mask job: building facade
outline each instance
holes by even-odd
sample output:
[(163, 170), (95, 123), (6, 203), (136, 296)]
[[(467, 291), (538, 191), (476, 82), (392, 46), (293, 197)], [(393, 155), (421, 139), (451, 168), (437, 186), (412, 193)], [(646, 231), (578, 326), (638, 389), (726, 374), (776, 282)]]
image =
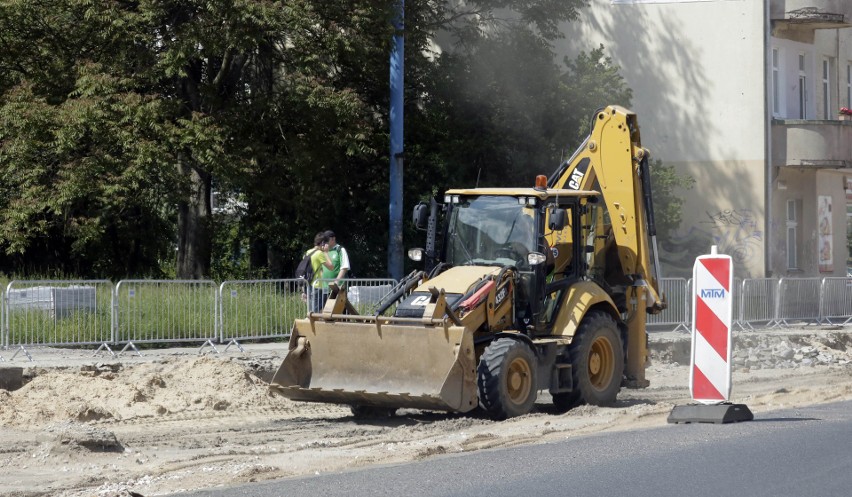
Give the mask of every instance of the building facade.
[(852, 217), (852, 120), (845, 120), (841, 107), (852, 108), (852, 0), (591, 0), (580, 21), (564, 25), (566, 37), (558, 50), (569, 56), (603, 44), (634, 93), (632, 106), (639, 116), (643, 142), (655, 157), (696, 180), (694, 189), (685, 193), (683, 224), (669, 239), (660, 241), (665, 276), (687, 276), (697, 255), (709, 252), (711, 244), (734, 259), (737, 277), (794, 277), (845, 276), (852, 265), (847, 241)]

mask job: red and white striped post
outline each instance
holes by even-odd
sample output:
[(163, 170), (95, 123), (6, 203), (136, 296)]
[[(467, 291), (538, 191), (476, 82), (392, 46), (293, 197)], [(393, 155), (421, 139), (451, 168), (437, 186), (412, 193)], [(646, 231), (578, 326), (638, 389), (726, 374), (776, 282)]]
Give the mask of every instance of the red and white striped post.
[(700, 422), (725, 423), (752, 420), (753, 415), (746, 405), (729, 403), (731, 390), (732, 328), (733, 300), (732, 296), (733, 274), (733, 263), (730, 256), (718, 254), (716, 246), (712, 246), (711, 254), (699, 256), (693, 266), (692, 323), (692, 341), (689, 383), (692, 399), (699, 404), (684, 406), (675, 406), (668, 418), (669, 423), (685, 423)]
[(705, 404), (718, 404), (729, 400), (731, 389), (731, 332), (733, 303), (731, 293), (733, 281), (733, 264), (730, 256), (716, 253), (716, 246), (712, 246), (710, 255), (699, 256), (694, 263), (693, 272), (693, 295), (692, 340), (690, 378), (690, 390), (693, 400)]

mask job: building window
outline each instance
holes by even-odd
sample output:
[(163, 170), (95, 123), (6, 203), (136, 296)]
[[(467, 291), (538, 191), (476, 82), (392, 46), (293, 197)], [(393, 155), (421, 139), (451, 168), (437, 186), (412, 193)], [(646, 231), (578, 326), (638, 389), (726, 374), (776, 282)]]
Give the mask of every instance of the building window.
[(786, 227), (787, 265), (788, 269), (798, 269), (797, 258), (797, 200), (788, 200), (787, 203)]
[(780, 78), (779, 59), (779, 50), (776, 48), (772, 48), (772, 95), (773, 103), (772, 101), (773, 115), (776, 116), (780, 116), (780, 87), (781, 83), (779, 79)]
[(807, 106), (807, 77), (805, 71), (805, 53), (800, 53), (798, 57), (799, 75), (798, 81), (799, 119), (807, 119), (807, 114), (806, 110)]
[(847, 65), (846, 78), (846, 103), (847, 108), (852, 108), (852, 61), (849, 61)]
[(832, 119), (833, 115), (831, 104), (831, 62), (829, 58), (824, 58), (822, 62), (822, 82), (823, 104), (823, 119), (826, 120)]

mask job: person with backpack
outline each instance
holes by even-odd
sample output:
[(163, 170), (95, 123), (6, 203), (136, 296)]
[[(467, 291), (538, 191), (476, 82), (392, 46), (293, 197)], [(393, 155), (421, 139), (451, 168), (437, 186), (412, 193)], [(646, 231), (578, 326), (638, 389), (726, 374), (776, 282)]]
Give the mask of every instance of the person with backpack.
[(333, 280), (339, 286), (351, 268), (348, 253), (345, 248), (337, 243), (335, 232), (328, 230), (323, 232), (328, 244), (327, 255), (331, 262), (332, 267), (324, 266), (322, 269), (322, 274), (323, 306), (329, 295), (329, 283)]
[(302, 298), (308, 302), (308, 312), (321, 312), (324, 304), (323, 292), (321, 287), (320, 280), (323, 270), (330, 269), (334, 267), (327, 254), (328, 248), (328, 240), (323, 231), (316, 234), (314, 241), (314, 247), (306, 252), (296, 271), (296, 277), (301, 278), (306, 280), (306, 293), (302, 293)]

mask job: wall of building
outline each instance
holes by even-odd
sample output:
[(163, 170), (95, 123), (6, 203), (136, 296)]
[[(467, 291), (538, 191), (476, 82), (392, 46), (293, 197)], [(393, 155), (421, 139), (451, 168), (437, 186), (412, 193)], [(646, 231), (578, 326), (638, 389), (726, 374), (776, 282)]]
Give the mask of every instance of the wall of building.
[(664, 275), (690, 275), (695, 256), (709, 252), (711, 239), (723, 253), (730, 252), (737, 261), (737, 277), (763, 276), (764, 271), (765, 151), (764, 12), (762, 2), (721, 0), (698, 2), (687, 1), (614, 3), (610, 0), (591, 0), (579, 21), (562, 26), (567, 39), (558, 43), (558, 59), (603, 45), (634, 92), (632, 109), (638, 113), (644, 146), (650, 149), (654, 157), (676, 166), (678, 172), (697, 179), (694, 191), (682, 192), (685, 200), (684, 221), (672, 240), (660, 240), (665, 248), (662, 255)]
[[(800, 168), (782, 168), (775, 185), (776, 192), (773, 196), (773, 211), (779, 213), (772, 225), (774, 243), (772, 247), (772, 274), (776, 277), (818, 277), (845, 276), (847, 255), (846, 234), (846, 204), (845, 183), (847, 174), (841, 171)], [(794, 226), (797, 234), (795, 244), (797, 250), (795, 267), (788, 267), (787, 226)], [(794, 201), (796, 205), (795, 221), (791, 223), (787, 220), (788, 201)]]
[[(772, 30), (771, 46), (778, 50), (777, 75), (782, 84), (770, 90), (773, 99), (778, 92), (779, 106), (773, 106), (773, 115), (780, 120), (773, 124), (774, 135), (772, 160), (778, 171), (777, 181), (773, 182), (770, 238), (774, 238), (769, 257), (773, 276), (845, 276), (847, 271), (847, 232), (845, 178), (851, 172), (848, 168), (852, 163), (852, 128), (837, 122), (840, 107), (852, 105), (852, 28), (834, 29), (810, 29), (806, 26), (779, 26)], [(788, 268), (787, 221), (787, 201), (793, 199), (801, 204), (801, 218), (798, 222), (798, 268)], [(799, 167), (803, 162), (831, 164), (845, 161), (847, 169), (805, 168)], [(803, 88), (807, 96), (806, 121), (799, 121), (799, 100)], [(797, 143), (784, 142), (783, 137), (789, 138), (795, 128)], [(807, 85), (800, 89), (801, 74), (807, 79)], [(799, 68), (799, 55), (804, 57), (804, 71)], [(825, 212), (830, 204), (831, 213)]]

